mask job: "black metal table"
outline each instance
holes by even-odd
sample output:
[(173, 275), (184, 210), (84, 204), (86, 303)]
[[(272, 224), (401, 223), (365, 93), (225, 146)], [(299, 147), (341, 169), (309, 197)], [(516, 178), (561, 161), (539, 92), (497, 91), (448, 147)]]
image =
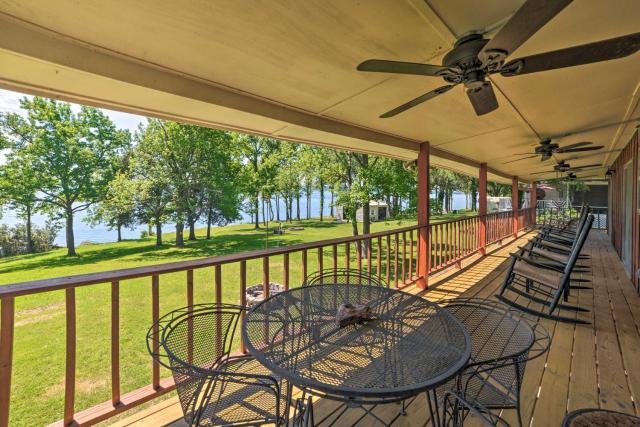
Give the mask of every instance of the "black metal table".
[[(305, 392), (355, 405), (397, 402), (433, 389), (458, 373), (468, 362), (471, 352), (471, 338), (462, 324), (446, 310), (420, 297), (392, 289), (374, 286), (331, 284), (297, 288), (275, 295), (251, 309), (246, 315), (242, 331), (245, 344), (254, 357), (268, 368)], [(373, 320), (359, 324), (339, 327), (336, 322), (336, 313), (339, 306), (345, 303), (370, 305)]]

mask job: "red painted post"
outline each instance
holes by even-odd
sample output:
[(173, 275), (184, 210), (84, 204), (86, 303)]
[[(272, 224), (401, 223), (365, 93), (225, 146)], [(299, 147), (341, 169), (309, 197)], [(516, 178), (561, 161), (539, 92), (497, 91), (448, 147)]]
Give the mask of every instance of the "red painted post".
[(514, 176), (512, 179), (512, 202), (513, 224), (513, 235), (516, 239), (518, 235), (518, 220), (519, 216), (518, 193), (518, 177)]
[(480, 253), (486, 256), (487, 232), (487, 163), (481, 163), (479, 171), (479, 209), (478, 213), (480, 221), (479, 222), (479, 241)]
[(428, 285), (428, 276), (430, 265), (431, 248), (429, 246), (429, 155), (430, 147), (428, 142), (424, 142), (420, 146), (417, 171), (418, 176), (417, 191), (417, 204), (418, 224), (421, 228), (418, 231), (418, 249), (419, 257), (417, 269), (418, 277), (416, 284), (419, 289), (426, 289)]
[(531, 213), (532, 219), (531, 217), (532, 224), (531, 222), (531, 227), (534, 228), (536, 227), (537, 219), (537, 182), (533, 181), (531, 184), (530, 197)]

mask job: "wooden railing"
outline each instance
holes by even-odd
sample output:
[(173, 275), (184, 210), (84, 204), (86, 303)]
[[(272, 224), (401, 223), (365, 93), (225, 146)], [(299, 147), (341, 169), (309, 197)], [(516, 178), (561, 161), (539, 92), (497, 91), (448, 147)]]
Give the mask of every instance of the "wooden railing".
[[(402, 288), (418, 280), (418, 238), (420, 230), (426, 227), (412, 226), (389, 231), (336, 239), (179, 262), (27, 282), (0, 286), (1, 311), (0, 320), (0, 427), (8, 426), (13, 355), (12, 351), (15, 320), (15, 298), (60, 290), (65, 291), (66, 344), (63, 418), (54, 425), (90, 425), (107, 419), (122, 411), (132, 408), (172, 390), (174, 386), (172, 378), (162, 379), (159, 363), (151, 363), (150, 384), (139, 389), (125, 393), (121, 391), (120, 318), (120, 297), (122, 282), (131, 279), (148, 279), (151, 304), (149, 326), (160, 318), (160, 291), (165, 274), (184, 272), (184, 305), (194, 305), (194, 270), (213, 268), (214, 302), (235, 302), (246, 303), (247, 275), (247, 261), (258, 262), (261, 266), (263, 293), (268, 297), (272, 263), (282, 261), (281, 283), (287, 288), (293, 283), (302, 283), (309, 272), (330, 268), (354, 268), (384, 279), (393, 287)], [(110, 283), (110, 325), (111, 399), (94, 407), (76, 412), (75, 400), (77, 343), (76, 336), (76, 288)], [(479, 223), (486, 220), (486, 243), (491, 244), (513, 235), (513, 214), (509, 211), (478, 217), (465, 218), (429, 225), (431, 252), (429, 274), (442, 270), (477, 252), (480, 248)], [(231, 264), (238, 264), (239, 274), (235, 283), (223, 283), (223, 271)], [(238, 299), (234, 301), (223, 301), (223, 286), (238, 286)], [(292, 277), (290, 265), (293, 256), (301, 262), (299, 278)], [(530, 226), (533, 215), (525, 214), (522, 221), (523, 228)], [(240, 350), (244, 351), (244, 345), (240, 342)]]

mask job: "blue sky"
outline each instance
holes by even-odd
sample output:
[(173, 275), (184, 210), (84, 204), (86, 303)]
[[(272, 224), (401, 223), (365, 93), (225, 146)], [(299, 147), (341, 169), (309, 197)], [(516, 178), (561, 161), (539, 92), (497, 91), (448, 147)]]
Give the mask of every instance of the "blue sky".
[[(136, 115), (104, 109), (100, 109), (107, 115), (108, 115), (118, 128), (128, 129), (133, 133), (137, 128), (139, 123), (146, 121), (145, 117)], [(17, 92), (0, 89), (0, 112), (7, 112), (22, 113), (19, 104), (20, 98), (27, 95)], [(79, 108), (76, 104), (71, 104)]]

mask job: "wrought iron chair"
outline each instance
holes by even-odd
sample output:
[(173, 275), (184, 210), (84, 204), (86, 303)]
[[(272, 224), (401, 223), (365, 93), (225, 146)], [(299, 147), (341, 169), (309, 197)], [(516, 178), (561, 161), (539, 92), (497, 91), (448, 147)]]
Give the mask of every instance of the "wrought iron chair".
[(508, 423), (498, 415), (494, 414), (488, 409), (475, 401), (467, 399), (457, 392), (449, 391), (444, 395), (444, 403), (442, 427), (463, 427), (466, 419), (470, 416), (479, 421), (485, 426), (502, 427), (510, 427)]
[[(463, 425), (455, 423), (463, 420), (465, 412), (470, 412), (492, 425), (502, 426), (504, 422), (489, 414), (491, 409), (516, 409), (519, 425), (523, 426), (520, 408), (520, 392), (527, 362), (541, 356), (548, 350), (551, 340), (550, 336), (546, 329), (536, 321), (495, 300), (472, 298), (456, 298), (437, 302), (452, 314), (469, 330), (472, 340), (472, 350), (469, 364), (459, 376), (439, 387), (436, 393), (440, 399), (444, 396), (444, 411), (447, 412), (446, 394), (450, 393), (449, 412), (461, 411), (457, 416), (457, 420), (445, 425)], [(512, 329), (500, 329), (496, 326), (507, 318)], [(452, 409), (451, 404), (459, 405)]]
[(281, 424), (285, 418), (285, 400), (282, 396), (287, 386), (251, 356), (231, 353), (235, 334), (243, 307), (224, 304), (203, 304), (182, 308), (168, 313), (150, 328), (147, 335), (147, 348), (153, 358), (172, 372), (185, 420), (191, 426), (233, 425), (238, 426), (272, 423)]
[[(531, 250), (523, 248), (519, 254), (511, 254), (511, 262), (500, 291), (496, 296), (500, 300), (523, 312), (564, 322), (583, 323), (589, 323), (573, 316), (569, 317), (553, 313), (557, 310), (563, 309), (577, 311), (589, 311), (573, 305), (561, 304), (559, 300), (563, 297), (567, 299), (572, 273), (592, 225), (594, 217), (589, 215), (566, 264), (562, 264), (549, 259), (540, 262), (540, 256), (532, 256)], [(520, 296), (531, 302), (539, 304), (543, 307), (539, 309), (523, 305), (516, 301)]]
[(307, 277), (303, 286), (319, 285), (326, 284), (345, 284), (364, 285), (390, 287), (385, 281), (374, 274), (370, 274), (366, 272), (353, 269), (340, 268), (338, 269), (326, 269), (313, 273)]

